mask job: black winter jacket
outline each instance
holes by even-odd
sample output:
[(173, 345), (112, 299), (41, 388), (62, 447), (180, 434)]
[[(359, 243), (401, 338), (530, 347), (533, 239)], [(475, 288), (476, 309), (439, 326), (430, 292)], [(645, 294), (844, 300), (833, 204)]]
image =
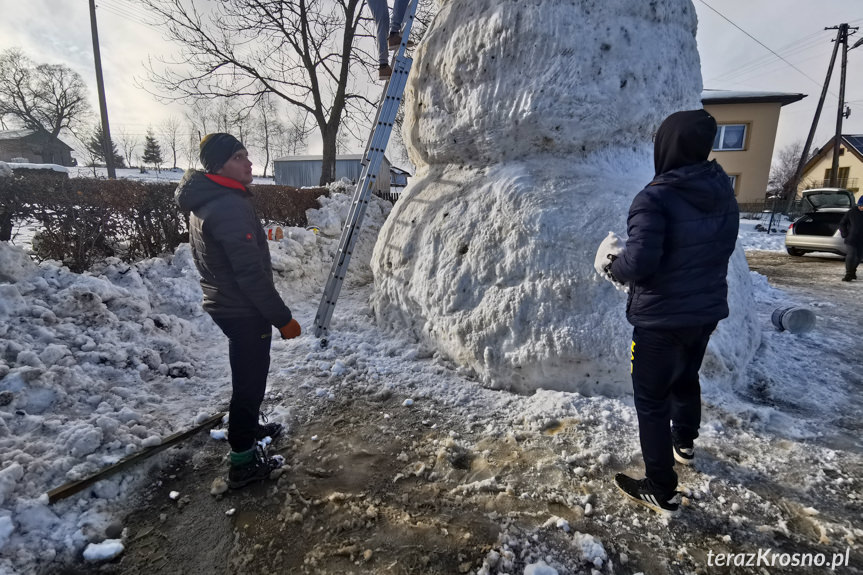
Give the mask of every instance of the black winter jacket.
[(844, 239), (844, 243), (848, 245), (855, 246), (860, 249), (863, 249), (863, 212), (855, 205), (844, 215), (840, 221), (839, 226), (840, 234)]
[(672, 169), (659, 175), (633, 199), (628, 218), (628, 237), (623, 254), (612, 263), (611, 272), (616, 279), (631, 286), (626, 316), (631, 324), (639, 327), (667, 329), (705, 325), (718, 321), (728, 316), (726, 275), (729, 259), (735, 248), (739, 223), (739, 210), (729, 179), (719, 164), (714, 161), (704, 161)]
[(190, 245), (196, 266), (201, 275), (201, 284), (203, 292), (203, 307), (212, 317), (244, 317), (261, 315), (278, 329), (291, 321), (292, 314), (274, 287), (269, 249), (266, 236), (250, 199), (252, 194), (239, 183), (223, 178), (225, 184), (237, 184), (234, 188), (214, 182), (203, 172), (189, 169), (184, 176), (175, 193), (175, 199), (182, 210), (190, 212)]

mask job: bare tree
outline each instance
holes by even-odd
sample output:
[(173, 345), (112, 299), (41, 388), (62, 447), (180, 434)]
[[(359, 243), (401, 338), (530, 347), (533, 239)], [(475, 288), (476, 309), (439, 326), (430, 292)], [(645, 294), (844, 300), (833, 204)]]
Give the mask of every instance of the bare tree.
[(74, 134), (77, 127), (83, 124), (91, 109), (86, 99), (87, 89), (79, 74), (65, 65), (35, 64), (24, 53), (17, 49), (8, 49), (0, 54), (0, 118), (10, 117), (13, 122), (29, 129), (47, 133), (56, 138), (65, 128)]
[(211, 112), (208, 100), (193, 99), (189, 104), (185, 115), (193, 133), (197, 136), (197, 140), (200, 141), (204, 135), (210, 133), (210, 128), (214, 123), (211, 118)]
[(186, 161), (186, 169), (193, 169), (197, 164), (199, 153), (199, 144), (201, 137), (198, 136), (198, 130), (193, 122), (189, 122), (187, 125), (188, 134), (181, 138), (181, 151)]
[(263, 152), (264, 156), (262, 177), (266, 178), (270, 160), (270, 154), (273, 143), (276, 139), (285, 129), (284, 125), (279, 119), (278, 109), (268, 93), (260, 99), (256, 108), (255, 137), (254, 141), (260, 146), (258, 146)]
[(795, 184), (794, 180), (803, 149), (803, 142), (797, 141), (784, 147), (779, 153), (776, 159), (771, 166), (768, 182), (768, 195), (773, 196), (777, 196), (782, 199), (787, 199), (796, 194)]
[(159, 129), (163, 141), (170, 150), (173, 157), (173, 162), (172, 167), (177, 168), (177, 157), (179, 142), (179, 134), (181, 123), (177, 117), (173, 116), (170, 116), (160, 124)]
[[(256, 100), (269, 93), (308, 113), (322, 135), (324, 160), (320, 182), (325, 183), (334, 180), (337, 135), (342, 121), (366, 120), (372, 104), (363, 94), (353, 91), (355, 77), (360, 70), (368, 76), (369, 68), (356, 60), (362, 55), (355, 46), (361, 15), (362, 0), (227, 0), (217, 3), (204, 15), (197, 7), (201, 0), (140, 0), (159, 19), (167, 36), (183, 48), (176, 64), (184, 64), (183, 72), (169, 67), (159, 73), (150, 66), (151, 77), (163, 90), (162, 97), (178, 99), (246, 96)], [(368, 57), (365, 62), (373, 63), (376, 58)]]
[(273, 148), (276, 156), (297, 155), (306, 148), (309, 131), (306, 129), (308, 124), (301, 115), (289, 116), (284, 131), (276, 135), (273, 142)]
[(128, 132), (124, 127), (122, 127), (117, 130), (119, 144), (126, 162), (129, 167), (133, 167), (133, 157), (136, 149), (140, 143), (140, 139), (135, 135)]

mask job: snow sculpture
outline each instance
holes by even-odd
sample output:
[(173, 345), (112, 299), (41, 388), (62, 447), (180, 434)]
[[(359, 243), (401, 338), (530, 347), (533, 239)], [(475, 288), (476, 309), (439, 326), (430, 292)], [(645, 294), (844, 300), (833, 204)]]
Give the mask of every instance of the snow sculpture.
[[(663, 118), (674, 110), (700, 108), (701, 77), (695, 38), (696, 15), (690, 0), (656, 0), (649, 2), (579, 0), (575, 2), (498, 0), (451, 0), (445, 3), (418, 49), (405, 96), (405, 140), (417, 172), (410, 189), (395, 206), (379, 236), (372, 262), (376, 286), (373, 304), (380, 325), (410, 329), (435, 350), (475, 374), (485, 385), (522, 392), (543, 388), (618, 395), (629, 391), (629, 345), (631, 328), (625, 319), (625, 297), (594, 274), (594, 250), (611, 229), (625, 237), (627, 211), (632, 198), (653, 176), (652, 135)], [(749, 312), (754, 306), (745, 258), (737, 252), (730, 270), (732, 316), (718, 330), (734, 337), (714, 337), (703, 373), (708, 383), (726, 382), (748, 362), (760, 338)]]

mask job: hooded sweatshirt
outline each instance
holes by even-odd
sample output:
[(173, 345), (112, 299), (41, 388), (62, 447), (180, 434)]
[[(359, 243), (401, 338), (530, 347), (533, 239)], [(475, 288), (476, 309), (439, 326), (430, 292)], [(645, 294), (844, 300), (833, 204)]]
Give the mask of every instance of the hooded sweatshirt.
[(729, 259), (735, 248), (739, 222), (739, 210), (729, 179), (717, 161), (707, 161), (716, 131), (716, 121), (702, 109), (672, 114), (664, 121), (656, 135), (654, 157), (656, 176), (632, 201), (628, 218), (628, 237), (624, 251), (611, 265), (611, 273), (617, 280), (630, 285), (627, 318), (635, 327), (671, 329), (711, 324), (728, 316), (726, 277)]
[(191, 212), (189, 237), (192, 254), (201, 278), (204, 310), (214, 317), (245, 317), (262, 316), (278, 329), (290, 322), (292, 315), (274, 287), (270, 257), (267, 239), (251, 201), (251, 193), (240, 183), (230, 179), (189, 169), (184, 176), (175, 193), (175, 200), (183, 211)]

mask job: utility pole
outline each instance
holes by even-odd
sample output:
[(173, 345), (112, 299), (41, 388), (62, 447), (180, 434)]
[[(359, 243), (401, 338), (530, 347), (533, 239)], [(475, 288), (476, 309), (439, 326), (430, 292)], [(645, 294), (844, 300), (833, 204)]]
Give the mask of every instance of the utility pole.
[(91, 27), (94, 55), (95, 66), (101, 118), (103, 137), (104, 135), (103, 148), (109, 179), (116, 179), (116, 172), (114, 164), (113, 148), (110, 134), (106, 102), (102, 71), (97, 26), (95, 0), (89, 0)]
[(839, 158), (842, 136), (842, 126), (844, 115), (844, 96), (846, 77), (848, 42), (848, 24), (844, 23), (839, 26), (837, 42), (842, 44), (842, 57), (840, 79), (840, 86), (837, 119), (830, 178), (830, 187), (839, 187)]
[[(834, 41), (834, 46), (821, 94), (812, 123), (795, 172), (790, 188), (785, 211), (789, 214), (796, 197), (799, 184), (820, 117), (828, 90), (840, 42), (844, 42), (842, 58), (842, 75), (840, 91), (839, 116), (837, 123), (837, 133), (834, 144), (833, 168), (831, 172), (831, 183), (834, 177), (838, 179), (838, 148), (841, 137), (841, 121), (844, 110), (844, 94), (845, 74), (847, 66), (847, 38), (850, 30), (856, 31), (859, 27), (851, 27), (846, 23), (839, 26), (828, 27), (824, 30), (838, 30), (836, 39)], [(859, 40), (852, 49), (862, 45)]]

